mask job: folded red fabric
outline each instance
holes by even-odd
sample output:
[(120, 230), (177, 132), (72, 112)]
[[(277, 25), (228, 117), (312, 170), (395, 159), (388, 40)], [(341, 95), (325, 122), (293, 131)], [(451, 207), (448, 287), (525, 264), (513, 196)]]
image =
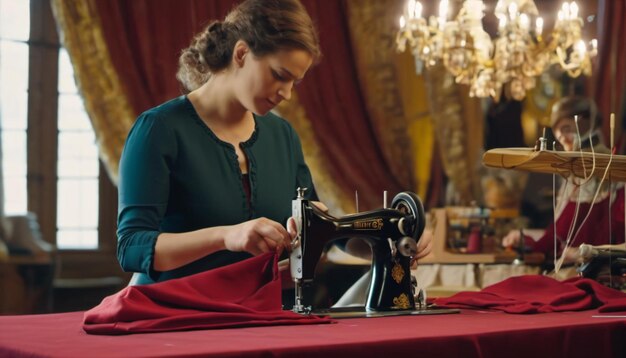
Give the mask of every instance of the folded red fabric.
[(105, 334), (109, 335), (199, 329), (242, 327), (270, 325), (303, 324), (332, 323), (328, 318), (313, 316), (305, 316), (282, 310), (281, 297), (281, 283), (277, 264), (278, 258), (276, 254), (269, 253), (231, 265), (185, 277), (148, 285), (130, 286), (111, 296), (105, 297), (101, 303), (84, 314), (83, 329), (89, 334)]
[(500, 310), (505, 312), (522, 314), (585, 310), (596, 309), (600, 312), (626, 311), (626, 293), (610, 288), (590, 279), (582, 278), (574, 278), (562, 282), (546, 276), (536, 275), (524, 275), (510, 278), (496, 284), (489, 286), (478, 292), (460, 292), (450, 297), (434, 299), (434, 303), (439, 307), (458, 308), (474, 308)]

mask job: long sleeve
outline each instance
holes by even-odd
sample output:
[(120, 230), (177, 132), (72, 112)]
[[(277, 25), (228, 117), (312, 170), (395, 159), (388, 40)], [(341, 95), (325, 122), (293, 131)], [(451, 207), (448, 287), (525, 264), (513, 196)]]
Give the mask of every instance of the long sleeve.
[(170, 184), (170, 168), (176, 156), (176, 143), (172, 133), (157, 116), (148, 112), (140, 116), (137, 120), (128, 136), (121, 158), (120, 167), (118, 227), (118, 259), (124, 271), (144, 272), (154, 279), (157, 273), (153, 271), (154, 249), (157, 237), (160, 233), (160, 225), (168, 205), (168, 200)]
[[(575, 215), (577, 202), (569, 201), (556, 222), (557, 244), (557, 256), (560, 254), (568, 238), (568, 233), (571, 233), (570, 247), (577, 247), (583, 243), (594, 245), (613, 244), (624, 242), (624, 189), (623, 187), (612, 194), (611, 211), (609, 215), (608, 197), (595, 203), (587, 219), (583, 222), (590, 209), (590, 203), (580, 203), (578, 209), (578, 215)], [(543, 235), (536, 243), (527, 241), (535, 252), (542, 252), (548, 257), (554, 257), (554, 224), (550, 224)], [(577, 222), (572, 226), (575, 216)], [(609, 226), (609, 216), (612, 220)]]

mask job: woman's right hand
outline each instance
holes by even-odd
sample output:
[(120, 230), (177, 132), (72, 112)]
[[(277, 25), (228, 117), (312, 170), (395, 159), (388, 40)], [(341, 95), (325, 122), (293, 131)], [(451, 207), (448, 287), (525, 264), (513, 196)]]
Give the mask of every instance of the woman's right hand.
[(224, 237), (224, 244), (226, 249), (232, 251), (243, 251), (248, 252), (255, 256), (272, 251), (281, 251), (289, 246), (291, 242), (291, 236), (281, 224), (266, 218), (258, 218), (253, 220), (248, 221), (229, 227)]
[(505, 247), (516, 247), (519, 243), (521, 238), (520, 231), (518, 230), (511, 230), (507, 235), (503, 237), (502, 242), (502, 246)]

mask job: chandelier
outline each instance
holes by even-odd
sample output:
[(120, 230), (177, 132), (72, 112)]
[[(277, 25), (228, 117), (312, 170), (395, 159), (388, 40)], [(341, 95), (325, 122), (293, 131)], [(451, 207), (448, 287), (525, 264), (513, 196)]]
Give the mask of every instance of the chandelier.
[(597, 42), (594, 38), (587, 44), (582, 38), (583, 21), (579, 14), (578, 5), (573, 1), (565, 1), (558, 13), (553, 30), (549, 36), (544, 36), (543, 29), (544, 22), (533, 0), (498, 0), (494, 14), (499, 20), (497, 37), (493, 39), (483, 28), (482, 22), (485, 6), (482, 0), (464, 0), (454, 20), (449, 20), (450, 8), (448, 0), (440, 0), (438, 16), (422, 17), (422, 4), (415, 0), (409, 0), (400, 19), (400, 28), (396, 38), (397, 50), (403, 53), (409, 45), (415, 60), (417, 73), (421, 74), (424, 69), (435, 65), (441, 61), (458, 83), (469, 85), (471, 97), (492, 97), (498, 102), (503, 89), (512, 99), (523, 100), (527, 91), (535, 87), (537, 77), (555, 63), (571, 77), (591, 74), (591, 60), (597, 53)]

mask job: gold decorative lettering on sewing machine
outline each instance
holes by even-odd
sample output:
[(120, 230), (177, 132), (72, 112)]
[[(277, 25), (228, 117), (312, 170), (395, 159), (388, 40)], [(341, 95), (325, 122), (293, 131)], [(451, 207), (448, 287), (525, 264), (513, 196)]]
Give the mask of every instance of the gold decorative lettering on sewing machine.
[(406, 310), (410, 308), (411, 308), (411, 301), (407, 295), (403, 293), (393, 299), (394, 307), (397, 309)]
[(396, 263), (393, 268), (392, 271), (392, 277), (396, 283), (400, 284), (403, 278), (404, 278), (405, 272), (401, 265), (397, 263)]
[(354, 222), (353, 228), (356, 230), (366, 230), (370, 229), (377, 230), (382, 230), (383, 226), (383, 220), (381, 219), (374, 219), (376, 220), (372, 220), (358, 221)]
[[(292, 242), (292, 251), (290, 255), (290, 271), (295, 283), (296, 300), (293, 311), (305, 314), (310, 313), (314, 308), (308, 303), (303, 295), (303, 287), (313, 283), (315, 269), (325, 247), (335, 241), (358, 237), (368, 243), (372, 250), (372, 276), (364, 309), (367, 312), (390, 312), (415, 307), (415, 289), (411, 282), (410, 265), (412, 258), (417, 252), (417, 244), (425, 227), (425, 217), (421, 201), (416, 194), (409, 192), (401, 192), (394, 197), (390, 207), (338, 217), (334, 217), (312, 205), (304, 196), (304, 190), (299, 188), (297, 198), (292, 201), (292, 215), (296, 221), (297, 233), (296, 237)], [(399, 297), (406, 298), (399, 301)]]

